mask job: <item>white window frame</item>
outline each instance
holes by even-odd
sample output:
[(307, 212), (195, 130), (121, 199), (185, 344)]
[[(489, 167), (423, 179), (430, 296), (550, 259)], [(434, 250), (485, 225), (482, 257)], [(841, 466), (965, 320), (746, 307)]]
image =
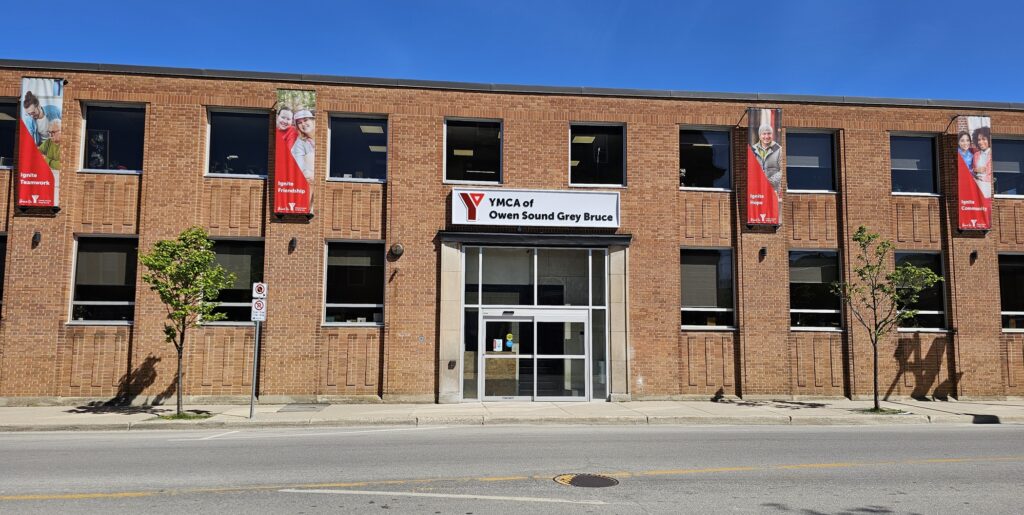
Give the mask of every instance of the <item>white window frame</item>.
[[(255, 108), (244, 108), (212, 106), (206, 106), (206, 123), (205, 146), (203, 170), (203, 178), (224, 178), (254, 180), (266, 180), (268, 175), (235, 174), (217, 173), (209, 173), (211, 145), (210, 145), (212, 130), (212, 118), (211, 113), (229, 113), (262, 114), (267, 116), (268, 122), (268, 134), (270, 130), (270, 116), (273, 111)], [(268, 135), (268, 145), (267, 151), (268, 159), (268, 167), (273, 165), (269, 162), (271, 139)]]
[[(677, 146), (679, 133), (683, 131), (694, 131), (725, 132), (728, 138), (729, 169), (728, 170), (730, 188), (684, 186), (680, 185), (678, 190), (683, 191), (718, 192), (732, 192), (735, 179), (733, 154), (734, 149), (733, 132), (731, 127), (721, 126), (693, 125), (679, 124), (677, 128)], [(677, 147), (677, 154), (681, 153)], [(680, 155), (677, 155), (677, 161), (679, 160)]]
[(941, 177), (941, 167), (939, 143), (939, 139), (940, 134), (932, 133), (910, 132), (899, 132), (889, 131), (888, 135), (889, 141), (890, 177), (890, 182), (892, 175), (892, 137), (923, 138), (930, 139), (932, 143), (933, 163), (933, 176), (936, 192), (901, 192), (893, 191), (893, 185), (891, 181), (890, 185), (890, 195), (895, 196), (932, 197), (937, 198), (942, 196), (943, 184)]
[(78, 164), (77, 173), (96, 174), (129, 175), (139, 175), (143, 174), (143, 170), (125, 170), (95, 169), (85, 168), (87, 124), (87, 114), (89, 107), (128, 108), (142, 108), (144, 113), (143, 126), (144, 133), (143, 142), (143, 167), (145, 167), (145, 161), (146, 137), (145, 132), (146, 120), (148, 117), (148, 105), (144, 103), (120, 102), (99, 101), (81, 100), (81, 124), (79, 141)]
[[(995, 180), (994, 161), (993, 163), (993, 198), (1018, 199), (1024, 199), (1024, 193), (1018, 194), (1005, 194), (995, 193)], [(993, 148), (995, 145), (995, 140), (1009, 140), (1024, 141), (1024, 135), (999, 135), (993, 134), (992, 137)], [(1024, 174), (1024, 168), (1020, 173)]]
[[(840, 308), (835, 310), (829, 309), (793, 309), (791, 303), (788, 296), (786, 302), (790, 302), (789, 313), (807, 313), (830, 314), (839, 314), (840, 327), (816, 326), (794, 326), (790, 325), (789, 330), (795, 332), (841, 332), (845, 331), (845, 321), (843, 315), (843, 302), (840, 297), (839, 302)], [(844, 271), (843, 269), (842, 254), (840, 249), (826, 248), (791, 248), (787, 250), (787, 290), (791, 297), (792, 283), (789, 262), (790, 256), (792, 252), (830, 252), (835, 254), (837, 267), (838, 276), (842, 281)]]
[[(327, 303), (326, 298), (329, 249), (330, 244), (347, 244), (380, 245), (384, 252), (384, 288), (384, 297), (381, 301), (386, 301), (387, 290), (387, 257), (388, 251), (385, 240), (355, 239), (328, 239), (324, 242), (322, 258), (323, 265), (322, 280), (322, 295), (321, 304), (323, 308), (321, 312), (321, 326), (326, 327), (383, 327), (386, 315), (385, 303), (375, 304)], [(326, 317), (327, 308), (333, 307), (381, 308), (382, 317), (380, 322), (327, 322)]]
[[(93, 239), (107, 239), (134, 240), (138, 242), (138, 236), (115, 234), (74, 234), (72, 245), (72, 259), (70, 272), (71, 276), (66, 325), (71, 326), (134, 326), (134, 311), (135, 301), (74, 301), (76, 286), (78, 250), (80, 238)], [(74, 305), (128, 305), (133, 306), (133, 320), (78, 320), (73, 318)], [(138, 279), (138, 263), (136, 263), (136, 276)], [(137, 283), (136, 285), (136, 297), (138, 294)]]
[[(442, 162), (441, 173), (442, 184), (465, 185), (494, 186), (500, 186), (504, 184), (504, 143), (505, 139), (504, 126), (504, 119), (448, 116), (444, 118), (442, 126)], [(447, 178), (447, 152), (448, 148), (447, 133), (448, 121), (480, 122), (485, 123), (498, 123), (499, 127), (499, 165), (497, 181), (467, 180), (451, 180)]]
[(729, 312), (733, 313), (733, 324), (726, 326), (715, 326), (680, 324), (680, 331), (735, 331), (737, 327), (736, 322), (737, 282), (737, 276), (736, 269), (737, 265), (735, 257), (736, 253), (732, 247), (719, 247), (709, 246), (705, 247), (695, 246), (684, 246), (680, 248), (680, 254), (688, 250), (715, 250), (719, 251), (726, 250), (730, 251), (730, 256), (732, 272), (732, 284), (731, 284), (733, 304), (731, 308), (705, 307), (684, 307), (681, 305), (680, 312), (725, 312)]
[[(838, 129), (817, 128), (785, 127), (787, 168), (786, 177), (786, 194), (821, 194), (836, 195), (838, 192), (839, 176), (840, 176), (837, 150), (838, 144)], [(832, 175), (833, 189), (816, 190), (812, 189), (790, 189), (788, 186), (789, 176), (788, 169), (790, 166), (788, 162), (789, 136), (792, 134), (825, 134), (831, 136), (832, 170)]]
[[(387, 114), (356, 113), (328, 112), (328, 120), (326, 178), (326, 182), (343, 182), (360, 183), (383, 184), (387, 183), (390, 176), (391, 155), (390, 154), (391, 133), (390, 120)], [(385, 125), (386, 139), (385, 162), (385, 179), (379, 179), (369, 178), (335, 177), (331, 176), (332, 140), (332, 122), (334, 118), (343, 119), (368, 120), (375, 121), (383, 121)]]
[[(628, 150), (628, 126), (626, 122), (603, 122), (581, 121), (570, 121), (567, 128), (568, 137), (567, 154), (566, 159), (568, 183), (570, 187), (615, 189), (623, 189), (627, 188)], [(621, 184), (608, 184), (572, 183), (572, 156), (571, 152), (572, 138), (572, 130), (573, 126), (610, 127), (622, 127), (622, 150), (623, 160), (621, 172)]]
[(896, 254), (930, 254), (939, 256), (939, 265), (942, 272), (940, 276), (944, 280), (937, 283), (941, 290), (941, 297), (943, 301), (943, 310), (918, 310), (918, 314), (931, 315), (941, 314), (945, 327), (940, 328), (922, 327), (897, 327), (897, 333), (949, 333), (949, 320), (947, 314), (949, 310), (946, 287), (945, 286), (945, 257), (943, 252), (932, 250), (902, 249), (893, 249), (893, 266), (896, 267)]
[[(15, 107), (15, 141), (12, 142), (12, 148), (16, 151), (17, 134), (20, 129), (20, 124), (21, 122), (20, 117), (19, 98), (7, 97), (0, 97), (0, 103), (12, 103)], [(0, 166), (0, 170), (14, 170), (15, 166), (15, 163), (9, 166)]]
[[(266, 242), (264, 238), (236, 237), (211, 237), (210, 239), (215, 243), (225, 241), (259, 242), (263, 243), (264, 257), (264, 273), (266, 268)], [(198, 325), (211, 327), (220, 326), (252, 326), (256, 323), (252, 321), (238, 321), (219, 320), (202, 322)], [(219, 302), (217, 306), (230, 307), (251, 307), (252, 301), (248, 302)]]

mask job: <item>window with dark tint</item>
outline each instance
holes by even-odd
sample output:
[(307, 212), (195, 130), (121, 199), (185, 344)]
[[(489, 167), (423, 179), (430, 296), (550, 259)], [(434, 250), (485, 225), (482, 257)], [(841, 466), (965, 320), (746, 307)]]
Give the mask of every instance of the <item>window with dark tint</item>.
[(791, 251), (789, 263), (790, 283), (790, 301), (791, 327), (841, 328), (840, 298), (831, 291), (832, 283), (839, 280), (838, 253), (826, 251)]
[(570, 159), (570, 180), (572, 184), (625, 185), (624, 137), (625, 126), (572, 125), (570, 139), (571, 154)]
[(13, 102), (0, 102), (0, 168), (14, 167), (13, 157), (15, 145), (15, 136), (18, 124), (18, 110), (17, 103)]
[(1001, 303), (1002, 325), (1003, 329), (1024, 329), (1024, 289), (1024, 255), (1000, 255), (998, 259)]
[(993, 148), (998, 149), (993, 152), (995, 190), (995, 194), (1018, 195), (1024, 195), (1024, 140), (1010, 140), (1002, 139), (993, 141)]
[(833, 155), (833, 143), (834, 139), (832, 134), (788, 132), (786, 137), (787, 189), (792, 190), (816, 190), (835, 191), (835, 177)]
[(727, 189), (731, 187), (730, 144), (729, 131), (691, 130), (680, 130), (679, 140), (680, 154), (680, 187), (689, 187), (718, 188)]
[(383, 323), (384, 275), (384, 261), (385, 253), (383, 244), (341, 243), (328, 243), (325, 321), (329, 323)]
[(3, 301), (3, 284), (5, 276), (5, 267), (7, 244), (7, 236), (0, 236), (0, 309), (2, 309)]
[(501, 182), (501, 123), (496, 121), (480, 121), (446, 120), (446, 144), (445, 179), (452, 181), (472, 181)]
[(230, 174), (263, 176), (267, 175), (269, 144), (270, 118), (266, 113), (246, 113), (215, 111), (209, 111), (210, 133), (209, 174)]
[(83, 168), (93, 170), (118, 170), (141, 171), (143, 167), (144, 133), (145, 129), (145, 109), (140, 107), (85, 106), (85, 139)]
[(332, 117), (330, 121), (331, 125), (330, 177), (345, 179), (364, 179), (382, 181), (386, 180), (387, 150), (387, 121), (383, 119), (349, 118)]
[[(925, 328), (942, 329), (946, 327), (944, 312), (944, 297), (943, 282), (939, 282), (931, 287), (920, 292), (917, 302), (906, 308), (919, 310), (916, 316), (902, 323), (900, 327), (911, 328)], [(932, 270), (939, 277), (943, 276), (941, 257), (936, 253), (920, 253), (898, 252), (894, 255), (896, 267), (906, 263)]]
[(936, 171), (934, 164), (934, 139), (929, 137), (918, 137), (892, 136), (890, 140), (892, 192), (923, 193), (937, 193)]
[(215, 253), (218, 264), (235, 275), (235, 282), (227, 288), (221, 290), (217, 301), (221, 303), (214, 312), (222, 312), (227, 315), (223, 321), (234, 322), (250, 322), (251, 316), (252, 282), (263, 282), (264, 243), (260, 241), (249, 241), (223, 240), (215, 242), (213, 249)]
[(78, 240), (75, 274), (72, 319), (76, 321), (133, 321), (137, 258), (137, 241), (133, 239), (95, 238), (83, 238)]
[(681, 280), (681, 326), (734, 326), (732, 252), (727, 249), (683, 249), (680, 254)]

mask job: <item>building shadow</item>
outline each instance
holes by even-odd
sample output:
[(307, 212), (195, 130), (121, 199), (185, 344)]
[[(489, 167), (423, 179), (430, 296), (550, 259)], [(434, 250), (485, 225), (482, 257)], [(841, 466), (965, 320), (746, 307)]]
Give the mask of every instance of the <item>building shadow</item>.
[(870, 505), (843, 509), (833, 512), (826, 512), (810, 509), (793, 507), (787, 504), (781, 503), (764, 503), (759, 505), (766, 511), (788, 512), (799, 513), (805, 515), (821, 515), (842, 514), (882, 514), (897, 513), (891, 508), (878, 505)]
[(162, 359), (149, 354), (134, 370), (129, 370), (119, 379), (117, 395), (106, 401), (95, 401), (66, 411), (70, 413), (148, 413), (157, 414), (164, 410), (155, 409), (165, 400), (172, 397), (176, 391), (177, 385), (177, 377), (175, 373), (174, 379), (165, 390), (153, 397), (147, 405), (135, 405), (136, 399), (151, 386), (155, 383), (157, 377), (156, 364)]

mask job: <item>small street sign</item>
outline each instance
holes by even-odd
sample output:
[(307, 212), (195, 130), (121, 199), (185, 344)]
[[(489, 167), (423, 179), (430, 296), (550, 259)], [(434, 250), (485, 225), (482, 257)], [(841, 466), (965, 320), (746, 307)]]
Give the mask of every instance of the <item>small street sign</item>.
[(266, 321), (266, 301), (263, 299), (254, 299), (252, 303), (251, 316), (251, 321), (262, 322)]
[(262, 282), (252, 283), (252, 297), (255, 299), (265, 299), (267, 296), (267, 284)]

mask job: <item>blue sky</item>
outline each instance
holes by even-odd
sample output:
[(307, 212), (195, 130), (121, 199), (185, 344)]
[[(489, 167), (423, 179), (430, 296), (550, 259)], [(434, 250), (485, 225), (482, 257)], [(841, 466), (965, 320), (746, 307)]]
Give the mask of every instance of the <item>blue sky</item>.
[(227, 69), (472, 82), (713, 91), (868, 96), (1024, 102), (1024, 2), (985, 2), (834, 0), (784, 2), (592, 0), (422, 1), (247, 1), (189, 0), (157, 1), (52, 0), (41, 4), (37, 24), (20, 17), (5, 24), (1, 58)]

